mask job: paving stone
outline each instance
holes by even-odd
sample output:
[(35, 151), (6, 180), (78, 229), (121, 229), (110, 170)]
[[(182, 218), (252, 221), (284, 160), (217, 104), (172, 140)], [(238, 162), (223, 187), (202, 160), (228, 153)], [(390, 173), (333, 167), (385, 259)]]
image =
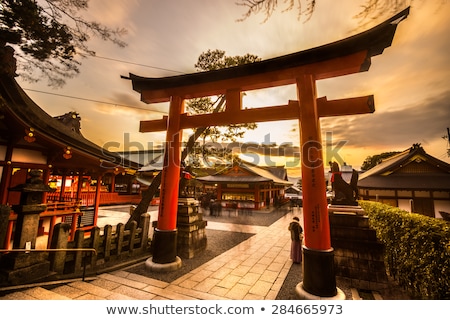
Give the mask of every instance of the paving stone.
[(25, 293), (37, 299), (42, 300), (71, 300), (67, 297), (62, 295), (40, 287), (34, 287), (36, 288), (27, 289)]
[(227, 293), (225, 297), (235, 300), (242, 300), (249, 292), (252, 286), (239, 283), (238, 283), (230, 289)]
[(259, 281), (255, 283), (250, 290), (249, 293), (254, 294), (258, 296), (265, 297), (268, 293), (270, 290), (272, 286), (272, 283), (263, 281)]
[(151, 285), (156, 287), (163, 288), (167, 287), (169, 284), (166, 282), (155, 279), (153, 279), (149, 277), (144, 276), (132, 273), (131, 273), (127, 276), (127, 280), (128, 279), (144, 283), (147, 285)]
[[(135, 288), (140, 288), (140, 289), (144, 288), (148, 284), (137, 281), (136, 281), (116, 275), (118, 273), (114, 274), (104, 273), (106, 274), (101, 274), (99, 277), (103, 279), (118, 283), (119, 284), (127, 285), (127, 286)], [(127, 273), (123, 273), (123, 276), (127, 277), (128, 273)]]
[(190, 279), (188, 279), (178, 284), (178, 286), (189, 289), (191, 289), (200, 283), (197, 281), (193, 281)]
[(230, 289), (229, 288), (225, 288), (220, 286), (215, 286), (208, 292), (214, 295), (220, 296), (222, 297), (226, 296), (226, 295)]
[(241, 277), (248, 273), (251, 267), (249, 266), (240, 265), (230, 272), (230, 274), (238, 276), (242, 276)]
[(101, 297), (88, 293), (87, 293), (83, 295), (78, 297), (75, 299), (73, 300), (106, 300), (102, 297)]
[(86, 282), (79, 281), (68, 284), (71, 286), (87, 292), (87, 293), (91, 294), (100, 298), (105, 298), (111, 294), (111, 291), (105, 289)]
[(261, 274), (266, 270), (267, 266), (267, 265), (256, 263), (258, 264), (256, 264), (248, 271), (254, 273)]
[(221, 281), (220, 279), (208, 278), (203, 281), (198, 283), (193, 289), (197, 291), (208, 292)]
[(156, 296), (155, 294), (134, 288), (122, 285), (121, 285), (113, 290), (116, 293), (124, 295), (135, 299), (142, 300), (150, 300), (155, 298)]
[(277, 278), (279, 273), (274, 271), (266, 270), (261, 274), (260, 280), (273, 283), (274, 282), (275, 282)]
[(50, 290), (56, 293), (67, 297), (71, 299), (75, 299), (85, 294), (86, 294), (86, 292), (82, 290), (66, 285), (63, 285)]
[(218, 286), (230, 289), (237, 283), (238, 283), (241, 278), (241, 277), (233, 275), (229, 274), (231, 275), (228, 275), (218, 283)]
[(254, 285), (259, 279), (261, 275), (256, 273), (249, 272), (240, 279), (239, 282), (240, 283), (248, 285)]
[(200, 270), (200, 271), (192, 275), (189, 279), (192, 281), (200, 282), (203, 281), (209, 277), (213, 274), (213, 271), (207, 270)]

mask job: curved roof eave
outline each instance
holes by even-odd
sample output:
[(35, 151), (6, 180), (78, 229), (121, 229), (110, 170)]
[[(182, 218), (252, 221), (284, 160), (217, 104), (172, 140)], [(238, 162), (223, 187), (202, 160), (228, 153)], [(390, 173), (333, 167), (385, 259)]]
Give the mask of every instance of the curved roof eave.
[[(33, 128), (37, 134), (56, 145), (60, 145), (63, 147), (68, 146), (87, 157), (103, 160), (105, 164), (112, 164), (122, 166), (124, 162), (123, 158), (119, 155), (104, 149), (88, 140), (81, 135), (73, 131), (69, 128), (52, 117), (43, 110), (30, 98), (13, 78), (6, 76), (1, 76), (0, 81), (1, 82), (0, 93), (9, 109), (9, 113), (20, 123), (26, 127), (28, 126)], [(127, 161), (131, 169), (137, 169), (139, 166)]]
[[(282, 56), (253, 63), (216, 70), (173, 76), (158, 78), (148, 78), (129, 73), (129, 77), (122, 77), (132, 81), (133, 90), (142, 94), (145, 91), (150, 91), (157, 92), (158, 97), (151, 99), (145, 100), (146, 103), (168, 101), (169, 96), (175, 88), (210, 83), (216, 83), (240, 77), (246, 77), (285, 70), (322, 62), (350, 55), (361, 52), (366, 52), (366, 56), (363, 60), (357, 71), (350, 71), (346, 74), (357, 72), (367, 71), (370, 66), (370, 58), (383, 52), (385, 48), (390, 46), (393, 40), (398, 23), (405, 19), (409, 15), (410, 7), (409, 7), (382, 23), (366, 31), (339, 41), (295, 53)], [(241, 88), (244, 90), (251, 90), (256, 88)], [(320, 75), (316, 75), (319, 80)], [(284, 81), (278, 80), (280, 83)]]

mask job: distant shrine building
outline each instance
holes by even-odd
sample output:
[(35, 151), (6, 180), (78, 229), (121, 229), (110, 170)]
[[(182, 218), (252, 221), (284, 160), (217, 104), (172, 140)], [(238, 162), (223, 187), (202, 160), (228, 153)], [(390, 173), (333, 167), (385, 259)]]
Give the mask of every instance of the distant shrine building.
[(197, 178), (197, 180), (203, 183), (211, 191), (216, 193), (215, 196), (216, 200), (220, 201), (223, 207), (227, 207), (235, 205), (239, 208), (254, 209), (259, 210), (270, 206), (271, 205), (276, 205), (285, 199), (285, 189), (293, 184), (287, 180), (287, 173), (285, 168), (280, 166), (268, 167), (262, 167), (247, 163), (235, 163), (232, 167), (224, 170), (216, 174)]
[(382, 161), (381, 163), (369, 170), (361, 174), (358, 183), (359, 194), (361, 199), (381, 202), (398, 207), (407, 211), (423, 214), (432, 217), (441, 218), (445, 218), (446, 213), (450, 213), (450, 164), (429, 155), (418, 143), (402, 152)]

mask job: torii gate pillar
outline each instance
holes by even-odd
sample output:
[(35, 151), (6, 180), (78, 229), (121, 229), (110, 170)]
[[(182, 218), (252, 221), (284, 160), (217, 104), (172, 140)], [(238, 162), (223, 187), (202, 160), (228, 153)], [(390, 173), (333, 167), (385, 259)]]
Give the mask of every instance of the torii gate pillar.
[(326, 196), (326, 185), (324, 171), (320, 125), (317, 104), (316, 88), (314, 76), (306, 74), (297, 79), (297, 91), (299, 103), (299, 118), (301, 153), (301, 164), (303, 199), (303, 212), (305, 240), (303, 248), (303, 281), (297, 285), (296, 291), (299, 296), (305, 298), (311, 298), (311, 295), (319, 297), (334, 297), (339, 298), (343, 295), (345, 300), (345, 295), (337, 288), (334, 267), (334, 251), (331, 246), (328, 207)]
[(184, 99), (178, 96), (172, 96), (170, 100), (169, 115), (167, 126), (164, 159), (164, 168), (162, 172), (161, 185), (160, 201), (157, 225), (154, 233), (153, 244), (153, 254), (151, 260), (146, 262), (146, 268), (152, 270), (169, 271), (178, 269), (181, 265), (181, 260), (177, 255), (177, 230), (176, 226), (177, 218), (180, 169), (181, 160), (180, 158), (181, 152), (181, 139), (182, 131), (180, 128), (180, 114), (184, 112)]

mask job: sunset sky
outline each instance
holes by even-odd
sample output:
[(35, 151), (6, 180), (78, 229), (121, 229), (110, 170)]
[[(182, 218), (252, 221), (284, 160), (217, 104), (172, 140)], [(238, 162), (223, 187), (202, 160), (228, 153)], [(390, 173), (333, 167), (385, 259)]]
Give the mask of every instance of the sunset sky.
[[(354, 18), (366, 1), (344, 0), (317, 0), (317, 7), (310, 20), (303, 16), (299, 21), (297, 9), (283, 12), (285, 5), (280, 1), (280, 8), (264, 23), (264, 14), (254, 15), (241, 22), (236, 21), (244, 15), (245, 9), (228, 0), (126, 0), (96, 0), (90, 2), (89, 18), (112, 27), (123, 27), (129, 31), (122, 39), (129, 45), (124, 49), (94, 38), (89, 44), (99, 57), (82, 59), (81, 73), (60, 89), (49, 88), (46, 82), (28, 83), (17, 79), (33, 100), (53, 117), (74, 110), (82, 116), (81, 129), (84, 136), (102, 147), (109, 142), (117, 142), (122, 146), (111, 151), (159, 145), (165, 139), (165, 133), (138, 133), (140, 120), (159, 119), (168, 112), (168, 103), (150, 105), (140, 102), (140, 95), (131, 89), (131, 82), (120, 77), (131, 73), (148, 77), (159, 77), (195, 72), (194, 65), (202, 51), (221, 49), (231, 56), (250, 53), (266, 59), (304, 50), (348, 37), (377, 24), (391, 16), (390, 12), (361, 29), (360, 20)], [(388, 151), (400, 151), (420, 142), (427, 152), (448, 163), (447, 142), (443, 138), (450, 123), (450, 1), (436, 0), (414, 0), (409, 17), (399, 25), (392, 46), (386, 49), (382, 55), (374, 57), (370, 71), (354, 75), (317, 81), (318, 95), (336, 99), (374, 94), (376, 110), (374, 114), (321, 119), (322, 135), (332, 137), (333, 143), (343, 146), (333, 150), (340, 159), (358, 168), (367, 156)], [(298, 121), (260, 123), (257, 130), (249, 131), (242, 142), (264, 143), (269, 142), (299, 144)], [(256, 107), (286, 104), (288, 100), (297, 100), (295, 86), (286, 86), (263, 91), (249, 92), (244, 99), (244, 107)], [(57, 95), (77, 97), (87, 100), (74, 99)]]

